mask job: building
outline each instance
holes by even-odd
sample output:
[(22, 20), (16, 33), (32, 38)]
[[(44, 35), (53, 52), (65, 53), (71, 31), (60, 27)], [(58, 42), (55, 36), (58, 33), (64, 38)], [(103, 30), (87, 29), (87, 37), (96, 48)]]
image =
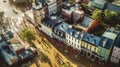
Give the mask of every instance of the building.
[(108, 9), (115, 12), (120, 13), (120, 5), (116, 5), (118, 4), (116, 3), (120, 4), (118, 3), (120, 2), (115, 3), (114, 2), (112, 3), (107, 3), (105, 6), (104, 10), (107, 9)]
[(61, 12), (63, 5), (63, 0), (57, 0), (57, 13)]
[(49, 16), (50, 16), (57, 13), (57, 1), (55, 0), (46, 0), (46, 1), (48, 8), (48, 12)]
[(8, 43), (5, 41), (1, 41), (0, 44), (0, 54), (5, 62), (9, 65), (13, 65), (14, 63), (18, 62), (18, 58), (14, 51), (10, 48)]
[(71, 8), (71, 4), (65, 4), (64, 8), (62, 10), (61, 14), (64, 20), (67, 21), (72, 21), (73, 11), (76, 9), (78, 9), (78, 7), (72, 6)]
[(112, 28), (108, 28), (102, 36), (98, 47), (98, 55), (102, 57), (101, 60), (105, 61), (106, 63), (108, 60), (110, 55), (111, 49), (112, 51), (113, 44), (115, 40), (119, 33), (120, 32), (114, 29), (116, 28), (110, 27)]
[(75, 9), (77, 10), (73, 11), (73, 17), (72, 18), (74, 23), (81, 22), (83, 19), (85, 15), (84, 10), (83, 12), (82, 8), (78, 8), (80, 9)]
[(42, 22), (41, 26), (41, 30), (48, 35), (48, 36), (53, 37), (52, 34), (53, 34), (52, 29), (55, 24), (55, 22), (49, 18), (47, 18)]
[(69, 46), (74, 48), (75, 49), (81, 50), (81, 41), (83, 37), (84, 33), (83, 31), (80, 31), (73, 29), (69, 26), (68, 30), (67, 28), (66, 37), (66, 44)]
[(98, 46), (101, 38), (92, 34), (86, 33), (83, 38), (81, 44), (81, 53), (87, 57), (88, 59), (92, 58), (90, 59), (94, 61), (96, 60), (99, 60), (100, 56), (97, 55), (98, 51)]
[(36, 25), (37, 26), (39, 27), (40, 26), (42, 21), (45, 17), (44, 6), (46, 5), (42, 5), (42, 3), (40, 1), (36, 0), (32, 3), (33, 8), (33, 12), (34, 18)]
[(8, 46), (12, 48), (11, 49), (16, 53), (17, 56), (21, 51), (25, 50), (25, 46), (23, 44), (22, 46), (18, 39), (14, 38), (12, 38), (7, 41), (11, 44)]
[(94, 20), (86, 16), (85, 16), (81, 22), (75, 22), (78, 24), (73, 24), (73, 27), (79, 29), (80, 29), (86, 32), (89, 32), (96, 28), (99, 24), (100, 23), (96, 20)]
[(114, 44), (112, 52), (111, 59), (110, 57), (111, 62), (115, 63), (120, 64), (120, 44), (119, 46), (120, 42), (120, 35), (119, 35)]
[(106, 0), (89, 0), (89, 6), (94, 9), (104, 9), (104, 7), (107, 2)]
[(60, 23), (53, 28), (53, 37), (58, 40), (64, 43), (66, 43), (66, 39), (65, 36), (66, 38), (66, 33), (69, 26), (69, 24), (64, 22)]

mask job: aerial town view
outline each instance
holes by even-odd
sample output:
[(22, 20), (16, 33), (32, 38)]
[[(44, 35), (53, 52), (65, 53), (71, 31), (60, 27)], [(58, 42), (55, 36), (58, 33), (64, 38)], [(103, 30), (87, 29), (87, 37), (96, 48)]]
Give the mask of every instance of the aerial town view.
[(120, 0), (0, 0), (0, 67), (120, 67)]

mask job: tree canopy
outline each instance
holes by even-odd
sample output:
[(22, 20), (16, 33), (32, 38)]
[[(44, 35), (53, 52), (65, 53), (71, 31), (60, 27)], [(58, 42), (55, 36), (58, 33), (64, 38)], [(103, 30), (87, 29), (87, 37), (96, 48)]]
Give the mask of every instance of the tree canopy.
[(108, 25), (113, 26), (117, 23), (118, 19), (118, 16), (116, 12), (111, 11), (107, 9), (104, 11), (97, 9), (94, 11), (93, 10), (92, 18), (98, 20), (99, 22), (103, 22)]
[(20, 31), (20, 35), (21, 39), (22, 39), (30, 43), (31, 42), (34, 40), (35, 40), (35, 33), (33, 31), (26, 29), (24, 29), (24, 31), (23, 29), (21, 33)]

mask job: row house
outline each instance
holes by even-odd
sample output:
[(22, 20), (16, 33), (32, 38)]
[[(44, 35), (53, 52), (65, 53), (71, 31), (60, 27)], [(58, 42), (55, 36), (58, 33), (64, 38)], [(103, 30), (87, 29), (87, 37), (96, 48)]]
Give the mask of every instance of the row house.
[(88, 59), (92, 58), (90, 59), (94, 61), (99, 59), (101, 57), (97, 55), (98, 51), (98, 46), (101, 38), (92, 34), (86, 33), (83, 38), (81, 42), (81, 53), (87, 57)]
[(80, 31), (70, 28), (71, 27), (70, 25), (66, 33), (66, 43), (67, 45), (76, 49), (81, 50), (81, 41), (83, 37), (84, 33), (83, 31)]
[(37, 26), (39, 27), (41, 23), (41, 21), (45, 18), (45, 14), (44, 7), (46, 5), (42, 5), (42, 3), (40, 1), (36, 0), (34, 1), (33, 1), (32, 5), (34, 18), (36, 25)]
[(48, 6), (48, 10), (49, 16), (50, 16), (57, 13), (57, 1), (55, 0), (46, 0), (47, 6)]
[(53, 28), (53, 37), (58, 40), (64, 43), (66, 43), (66, 37), (65, 39), (66, 35), (66, 32), (69, 26), (69, 24), (64, 22), (60, 23)]
[(112, 54), (110, 58), (111, 62), (113, 63), (120, 64), (120, 35), (119, 35), (116, 40), (113, 47)]
[(110, 27), (112, 28), (108, 28), (105, 32), (101, 37), (101, 38), (98, 48), (98, 55), (102, 57), (101, 60), (105, 61), (106, 63), (108, 60), (113, 46), (113, 44), (116, 38), (119, 33), (120, 32), (114, 29), (116, 28)]
[(42, 22), (41, 26), (41, 30), (45, 33), (51, 37), (53, 37), (52, 34), (52, 32), (53, 34), (52, 29), (55, 24), (55, 22), (49, 18), (47, 18)]
[(86, 16), (85, 16), (81, 22), (77, 22), (77, 24), (73, 24), (73, 27), (80, 29), (86, 32), (89, 32), (96, 28), (99, 24), (100, 23), (96, 20), (94, 20)]

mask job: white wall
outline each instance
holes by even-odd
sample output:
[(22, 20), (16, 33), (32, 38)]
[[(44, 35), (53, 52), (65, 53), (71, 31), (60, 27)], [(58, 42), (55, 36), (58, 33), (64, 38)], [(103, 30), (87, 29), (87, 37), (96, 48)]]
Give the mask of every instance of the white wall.
[[(79, 40), (70, 35), (66, 33), (66, 41), (67, 45), (72, 46), (72, 47), (77, 49), (81, 49), (81, 40)], [(79, 46), (79, 47), (78, 48), (78, 46)]]
[(111, 58), (111, 61), (115, 63), (119, 63), (120, 57), (120, 48), (119, 48), (115, 46), (114, 46)]
[(48, 35), (48, 36), (53, 37), (52, 34), (52, 29), (42, 24), (40, 25), (42, 26), (41, 30)]

